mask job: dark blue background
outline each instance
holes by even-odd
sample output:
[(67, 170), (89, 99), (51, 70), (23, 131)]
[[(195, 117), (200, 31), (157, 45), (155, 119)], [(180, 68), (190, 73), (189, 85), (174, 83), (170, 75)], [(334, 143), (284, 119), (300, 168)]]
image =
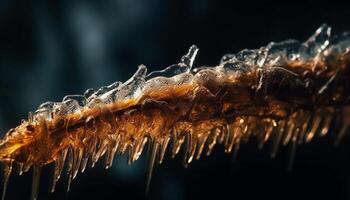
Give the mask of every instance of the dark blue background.
[[(234, 53), (244, 48), (257, 48), (271, 41), (278, 41), (290, 38), (305, 40), (324, 22), (332, 26), (335, 33), (350, 29), (349, 5), (332, 2), (306, 1), (302, 3), (256, 3), (248, 0), (245, 5), (240, 1), (179, 0), (175, 1), (155, 0), (108, 0), (104, 1), (54, 0), (41, 1), (29, 0), (0, 0), (0, 129), (2, 133), (17, 125), (21, 119), (27, 117), (27, 112), (36, 108), (39, 104), (48, 100), (60, 101), (64, 95), (82, 93), (89, 87), (97, 88), (118, 80), (124, 81), (131, 76), (139, 64), (144, 64), (151, 70), (160, 69), (177, 62), (191, 44), (196, 44), (200, 49), (195, 65), (216, 65), (224, 53)], [(127, 166), (125, 158), (117, 158), (111, 170), (104, 170), (102, 163), (76, 178), (69, 193), (64, 192), (66, 179), (60, 182), (56, 193), (49, 195), (48, 190), (51, 168), (46, 167), (43, 175), (39, 199), (168, 199), (236, 199), (350, 199), (350, 156), (349, 138), (337, 149), (331, 145), (331, 137), (326, 138), (298, 148), (293, 172), (286, 171), (290, 148), (283, 148), (277, 158), (273, 160), (269, 158), (269, 144), (262, 150), (257, 150), (255, 140), (243, 146), (236, 161), (232, 161), (232, 156), (225, 154), (222, 147), (216, 148), (212, 156), (195, 162), (186, 169), (181, 166), (181, 159), (166, 159), (164, 164), (156, 168), (148, 196), (144, 196), (145, 164), (145, 156), (131, 166)], [(30, 199), (31, 172), (21, 177), (11, 176), (7, 199)]]

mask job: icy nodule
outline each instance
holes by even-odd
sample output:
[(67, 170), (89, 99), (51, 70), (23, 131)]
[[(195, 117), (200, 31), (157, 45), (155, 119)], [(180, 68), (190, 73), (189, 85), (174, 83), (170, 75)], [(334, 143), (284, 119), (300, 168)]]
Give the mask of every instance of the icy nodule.
[(150, 146), (146, 185), (147, 191), (155, 164), (162, 162), (167, 152), (173, 157), (183, 150), (185, 166), (198, 159), (204, 154), (209, 155), (216, 144), (222, 144), (227, 152), (236, 155), (241, 145), (249, 141), (250, 137), (256, 137), (261, 149), (270, 139), (272, 147), (271, 157), (275, 157), (280, 146), (291, 145), (292, 152), (289, 167), (292, 166), (297, 145), (309, 142), (315, 138), (326, 136), (331, 128), (336, 134), (335, 144), (339, 144), (350, 128), (350, 41), (350, 32), (345, 32), (332, 36), (330, 27), (324, 24), (305, 42), (290, 39), (278, 42), (273, 42), (257, 49), (245, 49), (237, 53), (224, 55), (217, 66), (193, 66), (199, 49), (195, 45), (191, 46), (186, 54), (180, 58), (179, 62), (161, 70), (147, 73), (147, 66), (140, 65), (134, 75), (124, 83), (118, 82), (96, 89), (89, 89), (82, 95), (66, 95), (61, 102), (48, 102), (41, 104), (34, 113), (29, 113), (28, 118), (15, 128), (8, 131), (0, 143), (0, 160), (3, 165), (3, 199), (13, 165), (18, 165), (19, 175), (33, 168), (32, 198), (37, 200), (41, 168), (45, 165), (54, 163), (54, 171), (51, 192), (55, 191), (55, 186), (64, 170), (68, 175), (67, 191), (69, 190), (71, 181), (88, 167), (93, 167), (98, 160), (105, 155), (105, 168), (110, 168), (116, 155), (129, 154), (129, 164), (138, 159), (146, 146)]

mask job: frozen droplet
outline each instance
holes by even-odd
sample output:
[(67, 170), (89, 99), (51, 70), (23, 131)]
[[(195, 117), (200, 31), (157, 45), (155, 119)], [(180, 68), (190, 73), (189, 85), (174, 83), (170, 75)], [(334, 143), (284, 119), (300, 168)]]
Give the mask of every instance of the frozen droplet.
[(102, 102), (106, 103), (110, 103), (115, 101), (116, 99), (117, 94), (119, 90), (120, 89), (118, 89), (121, 84), (121, 82), (116, 82), (106, 87), (103, 93), (101, 93), (98, 97)]
[(67, 110), (68, 115), (70, 113), (72, 113), (79, 112), (81, 109), (81, 107), (78, 101), (73, 99), (68, 99), (64, 101), (63, 102), (63, 103), (65, 106)]
[(190, 71), (193, 65), (193, 63), (197, 54), (199, 49), (198, 48), (196, 45), (192, 45), (189, 49), (187, 54), (182, 57), (181, 59), (181, 63), (185, 64), (188, 68), (189, 67), (188, 71)]
[(42, 119), (51, 120), (53, 116), (53, 111), (54, 107), (56, 104), (56, 102), (46, 102), (42, 104), (38, 107), (38, 108), (34, 113), (34, 119), (39, 120), (37, 119)]
[(155, 71), (154, 71), (150, 73), (146, 76), (146, 80), (161, 76), (164, 77), (172, 77), (182, 73), (185, 73), (190, 72), (191, 69), (195, 58), (198, 52), (198, 47), (197, 47), (194, 45), (192, 45), (189, 50), (188, 53), (181, 58), (180, 63), (171, 65), (163, 70)]
[(250, 59), (255, 57), (256, 55), (256, 50), (248, 49), (244, 49), (240, 51), (235, 55), (235, 57), (236, 59), (243, 62)]
[(53, 108), (53, 117), (60, 117), (64, 116), (69, 113), (69, 109), (65, 103), (56, 103)]
[(100, 99), (102, 102), (107, 103), (112, 102), (116, 99), (115, 96), (115, 95), (118, 90), (118, 88), (121, 84), (121, 82), (116, 82), (108, 86), (104, 86), (99, 89), (96, 92), (92, 93), (89, 97), (90, 102), (92, 100), (90, 99), (96, 98)]
[(249, 67), (241, 62), (234, 61), (236, 62), (226, 62), (222, 64), (222, 67), (228, 72), (233, 71), (231, 72), (236, 72), (240, 71), (244, 72), (247, 71), (248, 68)]
[(222, 57), (220, 61), (220, 64), (222, 64), (226, 62), (232, 61), (236, 61), (237, 60), (235, 56), (235, 54), (226, 54), (223, 56)]
[(175, 64), (168, 67), (163, 70), (158, 71), (154, 71), (147, 75), (147, 80), (157, 77), (171, 77), (179, 74), (184, 73), (188, 71), (188, 69), (187, 67), (183, 67), (178, 64)]
[(90, 88), (85, 91), (83, 96), (87, 99), (93, 94), (95, 93), (94, 89)]
[(34, 115), (34, 119), (36, 120), (43, 119), (47, 120), (51, 120), (53, 115), (52, 116), (52, 111), (50, 110), (45, 109), (41, 109), (36, 111), (35, 111)]
[(115, 101), (117, 93), (120, 91), (119, 87), (121, 84), (121, 82), (115, 82), (110, 85), (102, 87), (95, 92), (90, 95), (88, 101), (90, 102), (87, 104), (91, 105), (88, 107), (91, 107), (92, 103), (97, 99), (102, 103), (110, 103)]
[(99, 97), (100, 100), (104, 103), (110, 103), (114, 102), (117, 98), (119, 91), (118, 89), (114, 89), (110, 91), (109, 91), (106, 93), (100, 96)]
[(64, 102), (68, 100), (72, 100), (76, 101), (79, 105), (81, 107), (85, 106), (87, 103), (87, 102), (86, 98), (82, 95), (68, 95), (64, 97), (62, 101)]
[(99, 96), (107, 92), (108, 90), (107, 86), (104, 86), (100, 88), (92, 95), (96, 96)]
[(332, 52), (333, 51), (336, 52), (340, 54), (346, 53), (350, 51), (350, 32), (344, 32), (340, 34), (335, 36), (331, 41), (332, 45), (330, 48)]
[(46, 109), (53, 109), (53, 108), (56, 103), (57, 102), (53, 102), (49, 101), (49, 102), (42, 103), (38, 108), (39, 109), (43, 109), (41, 108)]
[(328, 46), (330, 42), (331, 32), (331, 28), (325, 24), (322, 25), (322, 26), (318, 28), (314, 34), (305, 42), (303, 43), (301, 47), (300, 52), (302, 58), (307, 59), (312, 58), (316, 56), (320, 53)]
[(145, 84), (145, 78), (147, 71), (147, 69), (145, 65), (140, 65), (134, 75), (128, 80), (119, 86), (116, 90), (117, 91), (113, 91), (115, 95), (115, 99), (117, 100), (132, 97), (134, 97), (140, 94), (141, 91)]
[(203, 70), (208, 70), (212, 69), (212, 67), (204, 66), (200, 67), (197, 67), (193, 69), (192, 68), (192, 73), (195, 74)]
[(299, 55), (300, 45), (301, 45), (299, 41), (291, 39), (286, 40), (281, 42), (272, 42), (268, 44), (266, 48), (268, 49), (268, 62), (272, 61), (275, 62), (275, 58), (279, 57), (284, 58), (289, 60), (293, 60), (297, 59)]
[(114, 83), (113, 83), (106, 87), (110, 90), (112, 90), (118, 88), (122, 83), (118, 81)]
[(223, 57), (221, 61), (228, 60), (227, 62), (235, 63), (236, 62), (240, 62), (246, 66), (246, 68), (257, 67), (261, 67), (265, 62), (267, 55), (267, 53), (266, 48), (261, 48), (259, 49), (245, 49), (239, 52), (233, 56), (234, 55), (225, 55), (228, 56), (224, 58)]
[(91, 108), (100, 107), (104, 105), (104, 104), (100, 98), (101, 97), (91, 97), (88, 102), (86, 106), (89, 108)]

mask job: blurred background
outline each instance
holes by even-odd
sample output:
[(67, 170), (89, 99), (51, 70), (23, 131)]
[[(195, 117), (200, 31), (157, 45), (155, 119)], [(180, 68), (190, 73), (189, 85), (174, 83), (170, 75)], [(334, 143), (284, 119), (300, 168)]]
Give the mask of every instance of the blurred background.
[[(35, 0), (0, 0), (0, 131), (3, 135), (8, 129), (15, 126), (41, 103), (49, 100), (60, 101), (66, 94), (82, 94), (86, 88), (96, 88), (118, 81), (125, 81), (135, 72), (139, 64), (145, 64), (149, 70), (158, 70), (177, 62), (191, 44), (196, 44), (200, 49), (195, 65), (216, 65), (224, 53), (235, 53), (244, 48), (258, 48), (272, 41), (279, 41), (289, 38), (293, 38), (304, 41), (324, 22), (333, 27), (333, 34), (350, 29), (349, 5), (331, 2), (305, 1), (301, 3), (257, 3), (250, 1), (246, 4), (239, 4), (235, 1), (183, 0), (172, 1), (156, 0), (110, 0), (100, 1), (60, 0), (53, 1)], [(287, 172), (289, 148), (282, 148), (276, 159), (269, 159), (270, 145), (259, 151), (254, 140), (243, 146), (236, 161), (229, 155), (225, 154), (222, 147), (216, 147), (212, 156), (196, 161), (185, 170), (179, 157), (174, 160), (167, 158), (163, 165), (157, 166), (152, 179), (150, 192), (145, 196), (145, 155), (131, 166), (127, 165), (125, 157), (116, 158), (112, 169), (105, 170), (100, 161), (96, 167), (75, 178), (69, 193), (65, 192), (66, 177), (60, 180), (56, 193), (50, 195), (48, 191), (52, 167), (46, 167), (41, 180), (39, 199), (150, 199), (165, 200), (202, 199), (350, 199), (350, 157), (349, 138), (345, 139), (340, 147), (334, 148), (331, 144), (331, 137), (326, 138), (298, 148), (293, 171)], [(31, 172), (20, 177), (16, 176), (11, 177), (6, 199), (29, 199), (31, 186)]]

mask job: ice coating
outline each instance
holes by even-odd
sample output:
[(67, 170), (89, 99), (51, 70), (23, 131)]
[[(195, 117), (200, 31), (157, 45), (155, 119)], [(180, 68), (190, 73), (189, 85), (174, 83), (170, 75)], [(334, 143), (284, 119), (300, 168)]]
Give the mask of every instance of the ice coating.
[(260, 148), (269, 140), (273, 141), (272, 157), (276, 156), (279, 145), (291, 144), (294, 153), (297, 144), (308, 142), (316, 137), (326, 135), (332, 127), (337, 133), (336, 143), (339, 143), (349, 129), (350, 122), (349, 117), (350, 85), (348, 79), (350, 75), (350, 33), (346, 32), (332, 36), (330, 26), (323, 25), (304, 43), (291, 39), (280, 42), (272, 42), (258, 49), (245, 49), (235, 54), (225, 54), (217, 66), (194, 67), (193, 65), (198, 49), (195, 45), (191, 46), (187, 54), (180, 59), (179, 63), (171, 65), (163, 70), (147, 73), (147, 67), (141, 64), (134, 75), (124, 83), (116, 82), (97, 90), (89, 89), (82, 95), (69, 95), (63, 98), (62, 102), (45, 102), (19, 126), (9, 131), (0, 144), (0, 160), (4, 165), (4, 178), (5, 188), (14, 163), (18, 165), (20, 173), (33, 169), (32, 199), (36, 199), (40, 177), (40, 167), (54, 162), (53, 192), (65, 166), (69, 175), (67, 189), (78, 172), (83, 172), (87, 166), (93, 166), (101, 157), (106, 156), (106, 168), (110, 167), (116, 154), (128, 153), (130, 163), (138, 159), (147, 144), (151, 146), (147, 184), (148, 188), (155, 162), (161, 163), (168, 149), (173, 157), (181, 151), (185, 151), (184, 164), (189, 164), (194, 159), (199, 159), (205, 150), (208, 156), (217, 143), (224, 144), (226, 152), (237, 152), (241, 144), (253, 136), (258, 137)]
[[(329, 44), (332, 38), (335, 42), (329, 49), (336, 49), (338, 54), (346, 54), (349, 50), (350, 35), (346, 32), (331, 38), (331, 28), (324, 24), (303, 44), (296, 40), (291, 39), (277, 43), (271, 42), (265, 47), (258, 49), (250, 50), (246, 49), (241, 51), (236, 54), (228, 54), (223, 57), (219, 66), (215, 67), (208, 67), (207, 70), (212, 71), (220, 71), (224, 69), (226, 73), (236, 73), (240, 71), (247, 72), (249, 69), (264, 66), (276, 65), (295, 61), (300, 59), (305, 60), (311, 60), (315, 63), (315, 59)], [(141, 92), (133, 87), (144, 87), (148, 89), (157, 87), (161, 88), (166, 85), (173, 84), (178, 81), (177, 75), (182, 74), (195, 74), (202, 68), (198, 67), (191, 71), (193, 63), (198, 51), (197, 47), (193, 44), (185, 56), (182, 57), (179, 63), (170, 66), (163, 70), (151, 72), (146, 77), (145, 72), (148, 69), (144, 66), (141, 66), (134, 76), (123, 84), (121, 88), (122, 82), (117, 82), (108, 86), (100, 88), (96, 92), (92, 91), (92, 94), (78, 95), (68, 95), (63, 100), (64, 104), (58, 104), (62, 107), (73, 107), (69, 109), (67, 108), (61, 108), (69, 113), (80, 110), (77, 104), (81, 107), (92, 102), (96, 99), (103, 100), (104, 103), (113, 103), (118, 98), (126, 98)], [(143, 79), (147, 79), (146, 85)], [(90, 89), (86, 92), (88, 93), (93, 89)], [(136, 79), (140, 76), (140, 80)], [(131, 84), (134, 86), (126, 86)], [(123, 93), (131, 93), (129, 94), (121, 94)], [(37, 111), (40, 111), (41, 106)], [(145, 70), (142, 72), (138, 71)], [(79, 100), (73, 99), (78, 98)], [(69, 101), (65, 100), (72, 99)]]

